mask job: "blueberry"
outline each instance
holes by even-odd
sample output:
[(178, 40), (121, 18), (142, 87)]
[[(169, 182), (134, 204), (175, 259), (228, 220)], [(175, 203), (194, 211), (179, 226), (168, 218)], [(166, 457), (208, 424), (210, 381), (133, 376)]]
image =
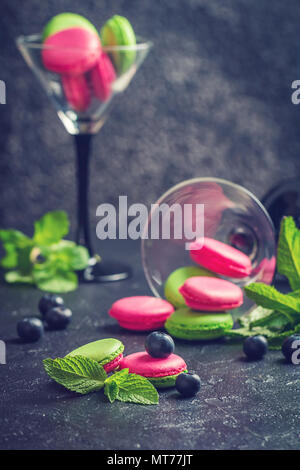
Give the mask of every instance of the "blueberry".
[[(291, 337), (286, 338), (282, 345), (282, 352), (288, 362), (293, 363), (294, 363), (293, 359), (293, 355), (296, 351), (295, 357), (296, 355), (295, 360), (299, 361), (300, 355), (300, 334), (297, 334), (293, 335), (289, 336)], [(298, 341), (299, 343), (298, 345), (293, 342)], [(296, 346), (297, 347), (292, 347), (292, 346)]]
[(174, 352), (175, 347), (173, 339), (167, 334), (159, 331), (155, 331), (148, 335), (145, 342), (145, 348), (149, 355), (155, 358), (165, 358)]
[(201, 387), (201, 383), (200, 378), (197, 374), (189, 373), (181, 373), (183, 374), (179, 374), (176, 380), (175, 386), (178, 392), (182, 394), (185, 397), (191, 397), (196, 395), (199, 391)]
[(29, 318), (24, 318), (18, 322), (17, 327), (17, 332), (20, 338), (25, 341), (32, 342), (37, 341), (43, 335), (44, 329), (42, 321), (38, 318), (34, 317), (27, 317)]
[(48, 310), (54, 307), (60, 307), (64, 305), (64, 301), (61, 297), (54, 294), (46, 294), (40, 299), (38, 307), (40, 312), (43, 316), (44, 316)]
[(71, 321), (72, 313), (70, 309), (63, 307), (54, 307), (47, 311), (44, 318), (46, 323), (49, 328), (50, 329), (54, 330), (58, 330), (65, 329), (70, 322)]
[(244, 342), (243, 347), (244, 352), (248, 359), (255, 360), (262, 359), (265, 354), (267, 353), (268, 349), (268, 344), (267, 340), (264, 336), (259, 335), (246, 338)]

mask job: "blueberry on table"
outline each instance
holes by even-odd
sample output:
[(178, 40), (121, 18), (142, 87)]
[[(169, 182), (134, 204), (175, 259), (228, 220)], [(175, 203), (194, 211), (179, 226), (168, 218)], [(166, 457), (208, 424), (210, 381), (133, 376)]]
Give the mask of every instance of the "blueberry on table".
[(190, 373), (186, 372), (188, 373), (183, 373), (179, 374), (176, 380), (175, 386), (178, 392), (182, 394), (185, 397), (192, 397), (196, 395), (199, 391), (201, 387), (201, 383), (200, 378), (197, 374)]
[(300, 356), (300, 334), (296, 334), (290, 336), (286, 338), (282, 345), (282, 352), (288, 362), (296, 364), (299, 364)]
[(145, 348), (149, 355), (155, 358), (165, 358), (174, 352), (175, 346), (174, 342), (171, 336), (163, 332), (155, 331), (148, 335), (145, 342)]
[(43, 316), (45, 315), (47, 311), (54, 307), (60, 307), (64, 305), (64, 301), (61, 297), (54, 294), (46, 294), (40, 299), (38, 307), (40, 312)]
[(38, 318), (34, 317), (27, 317), (29, 318), (24, 318), (18, 322), (17, 327), (17, 332), (20, 338), (25, 341), (29, 342), (33, 342), (38, 340), (43, 335), (44, 329), (42, 321)]
[(262, 359), (265, 354), (267, 353), (268, 349), (268, 344), (267, 340), (264, 336), (258, 335), (254, 336), (252, 336), (245, 339), (243, 346), (243, 350), (248, 359), (253, 360), (255, 360)]
[(58, 330), (65, 329), (70, 322), (71, 321), (72, 313), (70, 309), (63, 307), (54, 307), (47, 311), (44, 318), (47, 325), (51, 330)]

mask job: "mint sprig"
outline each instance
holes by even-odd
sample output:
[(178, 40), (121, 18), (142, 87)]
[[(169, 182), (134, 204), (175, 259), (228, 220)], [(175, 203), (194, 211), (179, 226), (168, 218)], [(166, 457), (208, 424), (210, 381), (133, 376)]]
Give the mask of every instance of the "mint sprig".
[(46, 371), (51, 378), (61, 385), (70, 390), (81, 394), (85, 394), (102, 389), (103, 388), (107, 375), (102, 366), (95, 361), (82, 356), (69, 357), (52, 359), (50, 358), (43, 360), (43, 363)]
[(78, 279), (75, 271), (83, 269), (88, 266), (89, 256), (87, 249), (71, 241), (62, 239), (69, 232), (69, 221), (67, 215), (64, 211), (53, 211), (46, 214), (34, 224), (34, 233), (31, 239), (20, 231), (11, 229), (5, 230), (0, 230), (0, 241), (2, 241), (6, 254), (1, 260), (0, 264), (4, 269), (8, 270), (5, 274), (5, 280), (9, 283), (21, 283), (34, 284), (42, 290), (50, 292), (62, 293), (71, 291), (77, 288), (78, 284)]
[(148, 405), (157, 404), (159, 400), (158, 392), (148, 379), (137, 374), (129, 373), (129, 369), (124, 369), (119, 372), (114, 373), (113, 375), (106, 380), (104, 392), (111, 402), (115, 401), (116, 399), (123, 402), (130, 402)]
[(128, 369), (121, 370), (108, 377), (104, 369), (98, 362), (79, 355), (74, 356), (68, 356), (64, 358), (58, 358), (54, 359), (48, 358), (43, 361), (44, 367), (48, 375), (55, 381), (69, 390), (82, 394), (98, 391), (104, 387), (104, 393), (112, 404), (116, 400), (124, 402), (130, 402), (147, 405), (157, 404), (159, 400), (158, 392), (148, 379), (139, 375), (130, 373)]
[(252, 283), (244, 288), (247, 295), (250, 299), (254, 300), (258, 307), (248, 314), (239, 318), (238, 322), (241, 327), (228, 332), (227, 337), (234, 339), (240, 339), (255, 335), (264, 335), (268, 340), (270, 349), (279, 349), (285, 338), (293, 334), (300, 332), (300, 230), (298, 230), (292, 217), (285, 217), (282, 221), (280, 231), (277, 254), (277, 270), (288, 278), (292, 291), (286, 294), (279, 292), (275, 287), (260, 283)]
[(280, 273), (288, 278), (292, 290), (300, 289), (300, 232), (297, 228), (293, 218), (289, 216), (284, 218), (281, 224), (277, 255), (277, 268)]

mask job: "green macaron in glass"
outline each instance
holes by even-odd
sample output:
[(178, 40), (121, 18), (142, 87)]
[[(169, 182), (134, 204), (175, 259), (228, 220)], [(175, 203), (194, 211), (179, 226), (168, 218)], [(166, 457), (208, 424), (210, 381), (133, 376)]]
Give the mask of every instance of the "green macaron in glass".
[(177, 338), (188, 340), (210, 340), (220, 338), (229, 330), (233, 328), (233, 319), (230, 313), (226, 312), (215, 313), (209, 312), (209, 313), (190, 310), (188, 307), (183, 307), (175, 311), (167, 320), (165, 324), (165, 327), (169, 334)]
[(164, 294), (166, 299), (176, 308), (186, 307), (185, 301), (178, 289), (183, 285), (188, 278), (200, 276), (211, 276), (216, 277), (213, 273), (203, 268), (198, 267), (194, 266), (185, 266), (177, 269), (170, 274), (165, 283), (164, 290)]
[(106, 372), (110, 372), (118, 367), (123, 357), (124, 346), (121, 341), (114, 338), (107, 338), (84, 344), (86, 345), (81, 346), (67, 354), (66, 358), (67, 357), (77, 356), (77, 355), (81, 356), (86, 357), (97, 362), (102, 365)]
[(87, 29), (93, 32), (98, 35), (97, 30), (91, 22), (84, 17), (80, 15), (72, 13), (67, 12), (56, 15), (52, 18), (48, 22), (44, 28), (42, 34), (42, 40), (45, 41), (48, 37), (61, 31), (66, 29), (75, 28), (80, 28)]
[[(119, 15), (115, 15), (107, 21), (101, 29), (100, 32), (101, 42), (103, 46), (112, 46), (112, 49), (110, 53), (118, 73), (125, 73), (135, 61), (136, 53), (134, 47), (136, 44), (136, 37), (133, 29), (129, 21), (124, 17)], [(113, 50), (113, 46), (123, 46), (123, 49)]]

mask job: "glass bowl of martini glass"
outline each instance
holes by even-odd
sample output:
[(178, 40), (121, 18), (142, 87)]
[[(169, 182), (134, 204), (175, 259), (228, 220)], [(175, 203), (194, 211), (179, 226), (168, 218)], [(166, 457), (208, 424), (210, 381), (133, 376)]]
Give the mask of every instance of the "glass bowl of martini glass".
[[(190, 257), (189, 245), (194, 239), (200, 221), (200, 235), (218, 240), (243, 252), (250, 258), (252, 266), (250, 275), (241, 279), (228, 279), (241, 287), (256, 281), (272, 284), (275, 268), (275, 234), (273, 224), (267, 211), (256, 197), (243, 187), (225, 180), (214, 178), (195, 178), (183, 182), (173, 187), (161, 196), (156, 203), (152, 205), (150, 214), (144, 229), (141, 249), (143, 268), (149, 286), (154, 295), (158, 297), (164, 297), (164, 285), (169, 275), (178, 268), (197, 265)], [(237, 317), (253, 309), (253, 302), (244, 296), (244, 304), (233, 312)]]
[(87, 247), (90, 255), (90, 265), (82, 274), (81, 279), (87, 282), (100, 282), (115, 281), (125, 279), (130, 275), (131, 270), (129, 266), (107, 260), (101, 260), (93, 248), (91, 240), (89, 216), (89, 166), (92, 137), (101, 129), (107, 118), (112, 103), (128, 86), (147, 56), (152, 46), (151, 42), (140, 37), (136, 37), (136, 44), (131, 46), (99, 46), (95, 44), (94, 50), (85, 49), (84, 43), (80, 43), (75, 47), (46, 46), (43, 42), (41, 34), (26, 36), (21, 36), (16, 39), (16, 44), (26, 63), (32, 71), (47, 94), (67, 132), (72, 135), (75, 143), (77, 170), (77, 229), (76, 242)]

